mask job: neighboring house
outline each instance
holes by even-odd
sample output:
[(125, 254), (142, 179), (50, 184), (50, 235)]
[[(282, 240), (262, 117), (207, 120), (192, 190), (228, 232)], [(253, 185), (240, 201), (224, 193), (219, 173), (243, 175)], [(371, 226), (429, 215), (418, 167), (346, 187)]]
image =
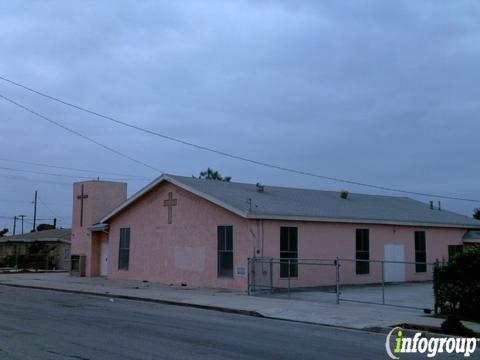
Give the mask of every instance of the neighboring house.
[[(364, 260), (400, 259), (411, 262), (429, 262), (448, 260), (449, 252), (459, 251), (464, 238), (477, 233), (469, 230), (480, 230), (480, 221), (404, 197), (382, 196), (268, 186), (208, 180), (169, 175), (163, 175), (128, 199), (126, 183), (91, 181), (74, 183), (73, 208), (72, 254), (76, 260), (75, 271), (82, 264), (80, 273), (90, 276), (107, 276), (111, 279), (127, 279), (144, 280), (168, 284), (185, 283), (190, 286), (225, 288), (247, 290), (248, 257), (269, 257), (287, 259), (333, 259), (337, 257)], [(381, 267), (364, 265), (355, 261), (344, 268), (343, 282), (368, 283), (381, 281)], [(281, 283), (288, 276), (294, 278), (297, 284), (320, 285), (322, 274), (315, 275), (307, 268), (287, 270), (282, 264), (273, 276), (275, 282)], [(420, 266), (396, 267), (392, 269), (401, 273), (399, 277), (410, 281), (431, 279), (431, 268)]]
[(48, 270), (54, 269), (59, 270), (70, 270), (70, 247), (71, 229), (53, 229), (12, 236), (0, 237), (0, 263), (5, 267), (36, 267), (37, 269)]

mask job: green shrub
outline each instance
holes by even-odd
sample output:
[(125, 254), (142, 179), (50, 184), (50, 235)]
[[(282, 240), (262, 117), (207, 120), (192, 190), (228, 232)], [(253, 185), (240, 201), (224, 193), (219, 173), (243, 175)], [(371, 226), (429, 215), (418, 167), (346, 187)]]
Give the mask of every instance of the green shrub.
[(480, 247), (476, 246), (467, 249), (462, 253), (456, 255), (447, 265), (435, 267), (434, 276), (434, 290), (436, 305), (441, 314), (455, 314), (465, 318), (480, 321)]
[(472, 337), (476, 336), (476, 333), (462, 324), (459, 317), (456, 315), (448, 315), (447, 319), (442, 323), (441, 327), (442, 331), (446, 334), (458, 336), (468, 337)]
[(0, 259), (0, 267), (14, 267), (16, 263), (16, 257), (13, 255), (8, 255), (10, 256), (6, 256)]

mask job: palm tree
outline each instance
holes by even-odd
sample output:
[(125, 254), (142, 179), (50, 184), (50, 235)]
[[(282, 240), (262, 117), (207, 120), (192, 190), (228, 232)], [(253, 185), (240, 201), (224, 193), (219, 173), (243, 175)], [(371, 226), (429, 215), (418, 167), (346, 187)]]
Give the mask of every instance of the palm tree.
[[(205, 171), (200, 172), (198, 179), (202, 179), (215, 180), (228, 182), (232, 179), (231, 178), (230, 176), (226, 176), (224, 177), (217, 171), (210, 168), (209, 168)], [(194, 177), (196, 176), (191, 176)]]

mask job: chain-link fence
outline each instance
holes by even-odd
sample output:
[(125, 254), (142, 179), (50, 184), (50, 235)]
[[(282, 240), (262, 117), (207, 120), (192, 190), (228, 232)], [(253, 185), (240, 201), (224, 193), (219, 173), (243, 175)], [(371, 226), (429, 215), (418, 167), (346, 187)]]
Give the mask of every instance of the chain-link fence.
[(346, 259), (338, 259), (339, 276), (338, 280), (339, 284), (338, 302), (345, 301), (372, 304), (390, 305), (400, 307), (430, 310), (435, 309), (432, 280), (434, 269), (438, 264), (434, 263), (385, 260), (368, 260)]
[(293, 259), (262, 257), (249, 258), (248, 264), (249, 268), (248, 291), (249, 295), (268, 295), (315, 301), (326, 301), (339, 303), (343, 301), (373, 304), (389, 305), (417, 309), (435, 309), (432, 282), (435, 263), (380, 260), (366, 260), (338, 258), (334, 259)]
[(249, 294), (286, 294), (289, 296), (299, 292), (315, 291), (332, 293), (336, 293), (336, 279), (337, 273), (336, 260), (326, 259), (291, 259), (264, 257), (250, 258), (248, 263), (249, 269), (249, 284), (248, 288)]

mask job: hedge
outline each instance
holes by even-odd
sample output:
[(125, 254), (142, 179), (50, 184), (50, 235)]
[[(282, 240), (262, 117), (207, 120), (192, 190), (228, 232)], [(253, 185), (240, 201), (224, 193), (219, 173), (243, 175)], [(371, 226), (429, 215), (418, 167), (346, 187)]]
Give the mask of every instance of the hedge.
[(434, 272), (434, 292), (437, 311), (443, 315), (454, 314), (466, 319), (480, 321), (480, 246), (466, 248), (462, 253), (458, 254), (451, 259), (447, 265), (437, 266)]

